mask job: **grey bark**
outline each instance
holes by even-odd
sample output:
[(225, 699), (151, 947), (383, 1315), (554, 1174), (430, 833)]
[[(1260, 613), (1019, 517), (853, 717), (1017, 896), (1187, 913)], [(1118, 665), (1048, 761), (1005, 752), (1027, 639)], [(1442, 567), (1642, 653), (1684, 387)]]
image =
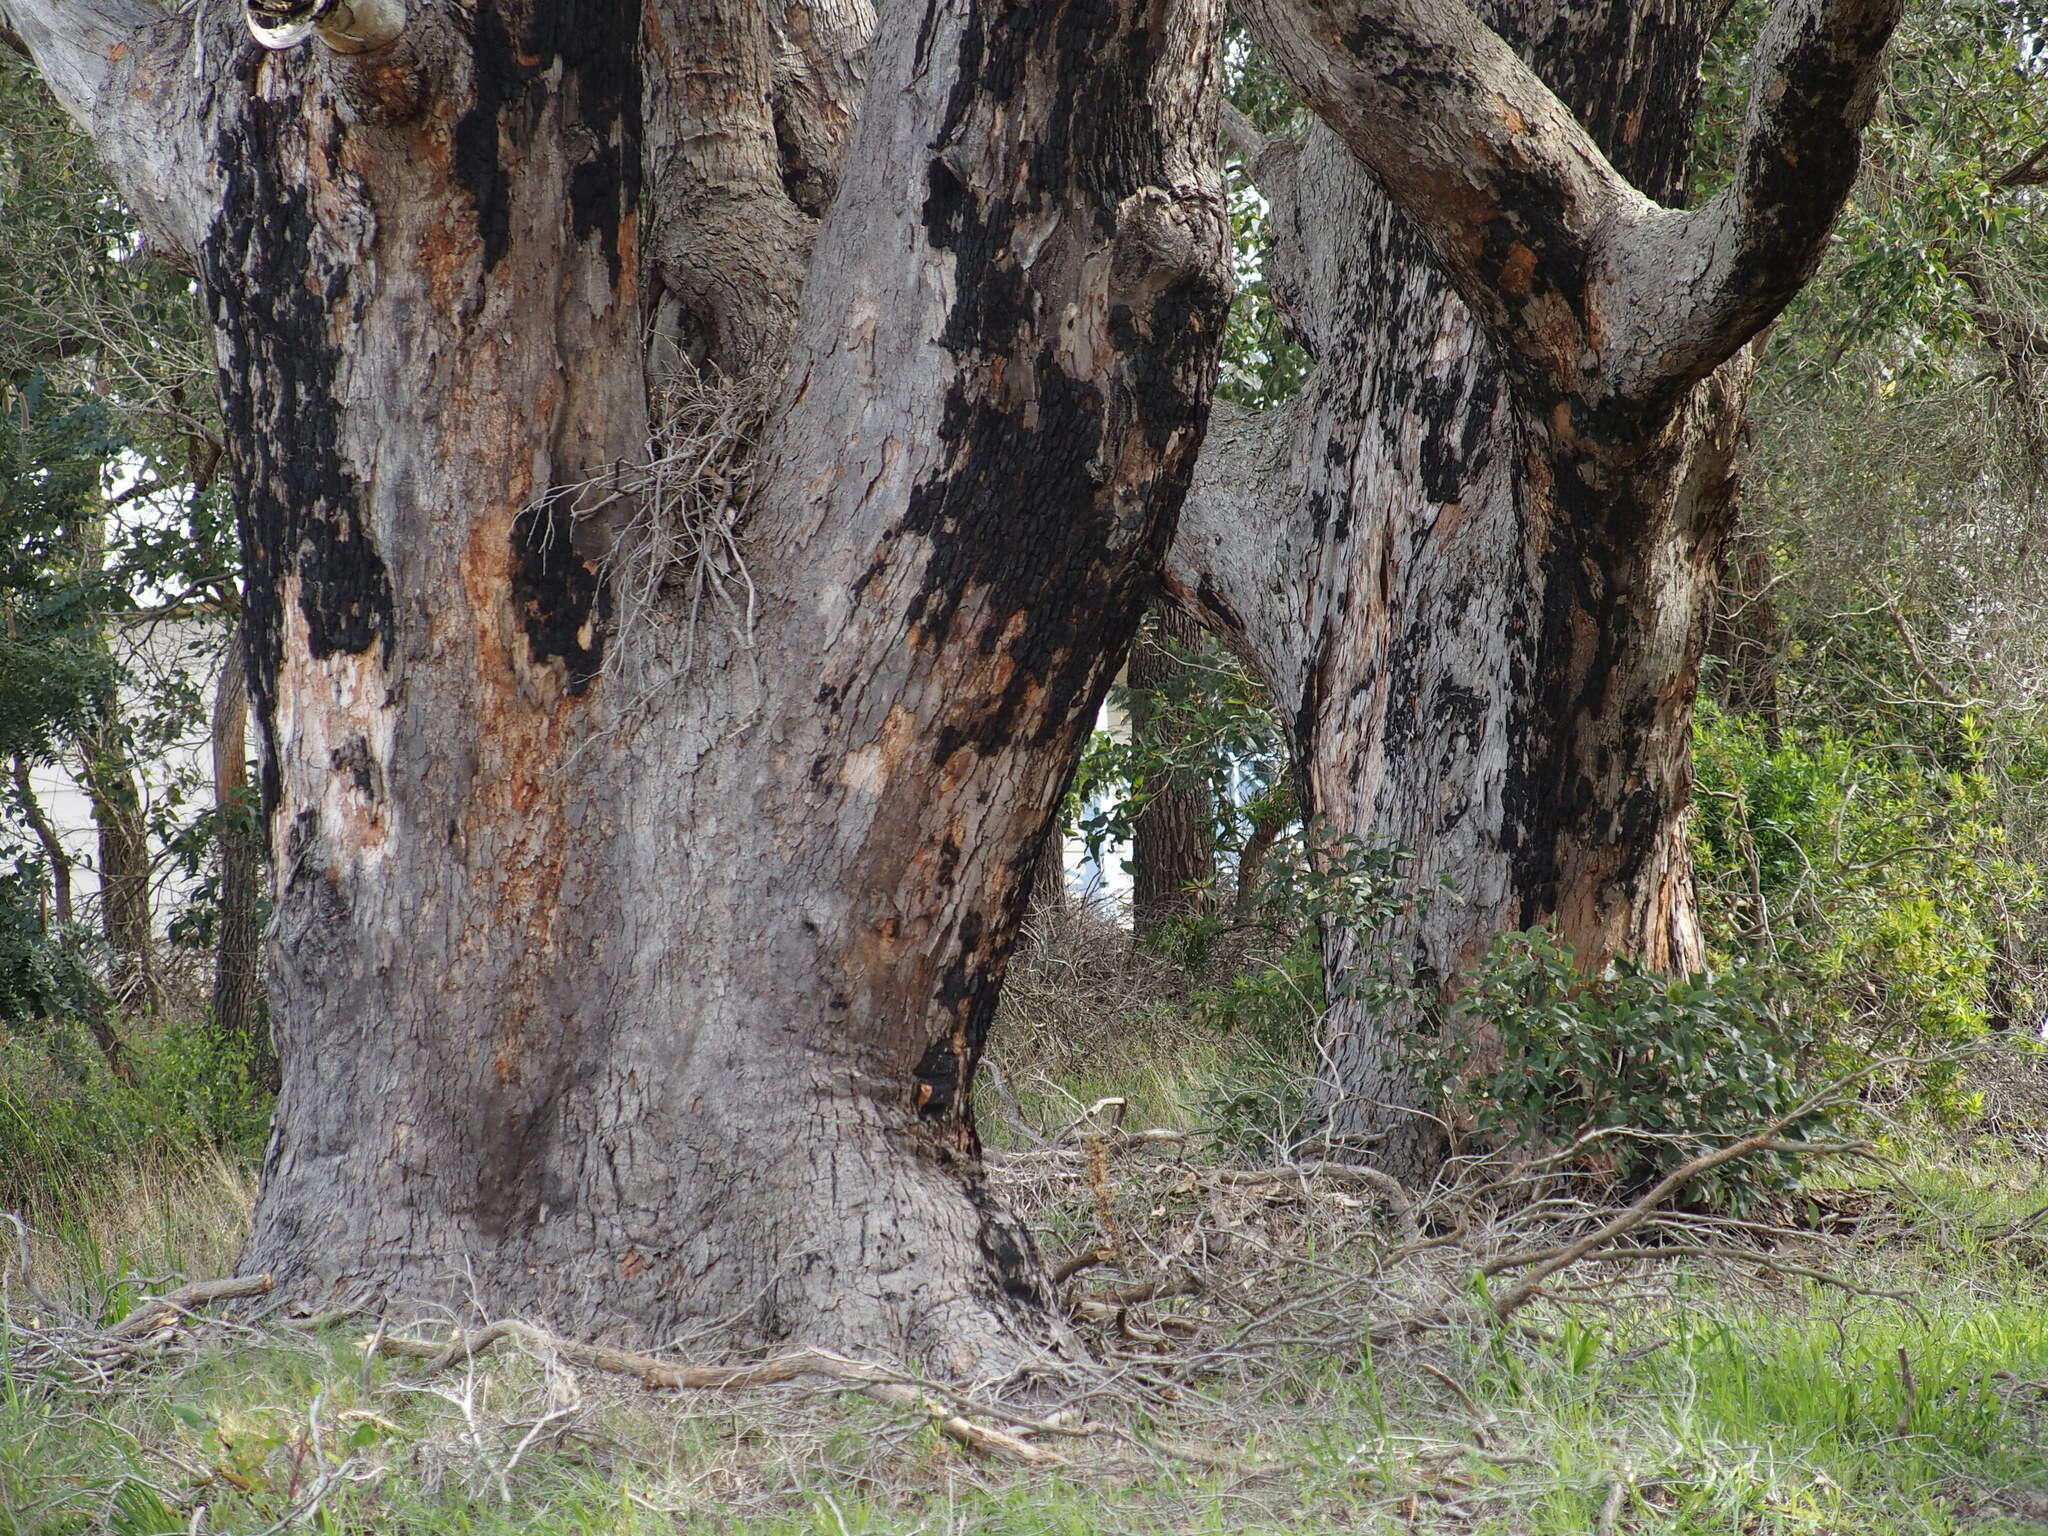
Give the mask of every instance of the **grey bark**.
[(72, 861), (34, 792), (27, 760), (19, 753), (12, 758), (11, 770), (18, 806), (41, 847), (50, 872), (51, 894), (55, 922), (68, 925), (73, 919)]
[(1701, 958), (1682, 823), (1690, 791), (1689, 728), (1696, 672), (1734, 491), (1734, 450), (1754, 337), (1810, 273), (1852, 176), (1896, 2), (1782, 0), (1762, 47), (1740, 167), (1727, 193), (1694, 212), (1662, 206), (1682, 185), (1702, 47), (1722, 8), (1711, 0), (1636, 0), (1595, 9), (1542, 0), (1495, 0), (1476, 16), (1460, 5), (1249, 0), (1248, 23), (1322, 120), (1301, 142), (1262, 142), (1239, 123), (1240, 152), (1274, 207), (1274, 288), (1316, 364), (1302, 398), (1270, 417), (1218, 421), (1169, 565), (1169, 589), (1248, 652), (1288, 711), (1308, 816), (1332, 830), (1412, 849), (1418, 890), (1447, 877), (1458, 893), (1377, 934), (1325, 933), (1330, 973), (1388, 964), (1422, 979), (1435, 1004), (1373, 1015), (1341, 999), (1326, 1017), (1324, 1099), (1333, 1132), (1368, 1141), (1390, 1172), (1427, 1179), (1447, 1147), (1447, 1107), (1427, 1099), (1407, 1063), (1494, 932), (1550, 923), (1592, 971), (1619, 954), (1667, 971), (1694, 968)]
[(1067, 877), (1065, 837), (1059, 826), (1055, 825), (1043, 835), (1034, 867), (1029, 908), (1035, 914), (1064, 911), (1070, 905), (1071, 893)]
[[(246, 1265), (312, 1307), (354, 1294), (464, 1299), (594, 1336), (654, 1341), (709, 1324), (982, 1372), (1006, 1370), (1060, 1334), (1031, 1244), (982, 1187), (969, 1088), (1042, 836), (1165, 546), (1202, 431), (1223, 312), (1226, 224), (1210, 149), (1221, 14), (1211, 0), (1129, 0), (1076, 12), (897, 2), (878, 25), (872, 82), (822, 223), (808, 217), (823, 151), (774, 134), (798, 12), (686, 1), (586, 12), (487, 0), (470, 22), (422, 5), (389, 48), (349, 59), (312, 47), (259, 60), (201, 12), (130, 34), (191, 107), (182, 150), (208, 182), (199, 264), (215, 321), (246, 558), (250, 668), (276, 874), (270, 981), (284, 1081)], [(692, 608), (688, 570), (633, 611), (610, 576), (676, 502), (649, 471), (642, 310), (675, 353), (724, 376), (787, 364), (730, 551), (714, 572), (736, 599), (731, 623)], [(41, 56), (60, 0), (0, 0)]]
[(122, 1006), (155, 1013), (161, 1002), (154, 961), (150, 858), (140, 785), (124, 723), (111, 700), (102, 712), (79, 735), (77, 745), (82, 783), (92, 809), (96, 834), (101, 929), (113, 954), (112, 991)]

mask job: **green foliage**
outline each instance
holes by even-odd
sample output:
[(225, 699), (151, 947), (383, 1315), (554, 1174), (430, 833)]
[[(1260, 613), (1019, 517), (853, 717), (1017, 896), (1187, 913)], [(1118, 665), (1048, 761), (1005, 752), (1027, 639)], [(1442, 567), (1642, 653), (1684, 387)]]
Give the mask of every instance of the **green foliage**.
[(1101, 861), (1112, 846), (1127, 846), (1151, 796), (1172, 782), (1205, 784), (1216, 819), (1212, 845), (1227, 858), (1241, 850), (1258, 819), (1273, 811), (1290, 816), (1284, 740), (1266, 693), (1241, 660), (1212, 638), (1192, 648), (1157, 640), (1182, 663), (1173, 669), (1172, 682), (1139, 700), (1122, 684), (1112, 690), (1111, 702), (1143, 726), (1122, 737), (1107, 731), (1095, 732), (1078, 768), (1068, 803), (1067, 826), (1083, 838), (1092, 858)]
[(0, 1030), (12, 1035), (36, 1034), (47, 1038), (55, 1060), (77, 1076), (82, 1058), (73, 1047), (76, 1022), (104, 1014), (109, 1004), (98, 973), (102, 945), (94, 933), (80, 924), (46, 928), (39, 907), (40, 872), (18, 866), (0, 871)]
[[(1895, 747), (1822, 728), (1773, 735), (1761, 722), (1706, 706), (1699, 713), (1695, 741), (1699, 801), (1691, 831), (1703, 918), (1724, 959), (1743, 958), (1765, 969), (1823, 1042), (1834, 1067), (1852, 1069), (1880, 1055), (1935, 1057), (1978, 1037), (1991, 1022), (2029, 1022), (2034, 1003), (2004, 967), (2000, 952), (2037, 918), (2042, 898), (2036, 869), (2007, 855), (1989, 780), (1981, 771), (1946, 769)], [(1969, 1106), (1956, 1089), (1957, 1065), (1937, 1061), (1922, 1073), (1890, 1073), (1895, 1092), (1920, 1091), (1934, 1107), (1953, 1114)]]
[(0, 1208), (40, 1208), (123, 1167), (177, 1162), (214, 1150), (252, 1162), (261, 1155), (271, 1109), (238, 1045), (207, 1029), (175, 1023), (132, 1032), (124, 1042), (134, 1081), (116, 1080), (96, 1054), (77, 1044), (69, 1050), (68, 1071), (42, 1042), (13, 1036), (0, 1040)]
[(1314, 1035), (1325, 1004), (1322, 953), (1313, 928), (1303, 928), (1277, 957), (1236, 968), (1218, 983), (1193, 989), (1187, 1003), (1191, 1021), (1223, 1042), (1226, 1048), (1199, 1101), (1199, 1116), (1219, 1148), (1254, 1157), (1293, 1145), (1310, 1119)]
[(35, 376), (18, 389), (0, 388), (0, 757), (41, 758), (57, 733), (79, 726), (112, 688), (113, 670), (99, 637), (99, 616), (108, 587), (89, 558), (89, 526), (98, 516), (100, 481), (107, 460), (118, 448), (105, 407), (93, 400), (68, 401), (43, 378)]
[[(1233, 242), (1233, 273), (1236, 289), (1227, 324), (1217, 393), (1221, 399), (1254, 410), (1283, 402), (1299, 391), (1310, 362), (1276, 300), (1265, 273), (1265, 259), (1271, 236), (1267, 221), (1270, 207), (1252, 183), (1247, 167), (1233, 154), (1226, 160), (1226, 185)], [(1271, 134), (1297, 133), (1305, 126), (1305, 116), (1288, 86), (1242, 30), (1233, 28), (1226, 49), (1226, 87), (1231, 101), (1259, 130)]]
[[(1798, 1113), (1807, 1098), (1801, 1071), (1813, 1044), (1811, 1032), (1771, 1001), (1757, 973), (1739, 968), (1717, 977), (1663, 978), (1622, 962), (1596, 978), (1576, 968), (1569, 947), (1544, 930), (1498, 934), (1453, 1007), (1446, 1046), (1431, 1067), (1439, 1089), (1469, 1111), (1483, 1135), (1513, 1146), (1588, 1139), (1587, 1157), (1596, 1164), (1608, 1160), (1624, 1188), (1643, 1187), (1713, 1144), (1785, 1121), (1788, 1140), (1826, 1129), (1822, 1116)], [(1788, 1180), (1793, 1164), (1773, 1153), (1721, 1169), (1698, 1188), (1711, 1202), (1740, 1205), (1756, 1190)]]

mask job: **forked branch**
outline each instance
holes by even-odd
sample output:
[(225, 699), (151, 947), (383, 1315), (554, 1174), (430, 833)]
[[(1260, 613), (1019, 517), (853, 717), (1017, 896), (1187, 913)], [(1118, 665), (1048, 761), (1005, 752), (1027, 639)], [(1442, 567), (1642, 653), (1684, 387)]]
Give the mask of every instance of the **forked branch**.
[(1733, 181), (1713, 202), (1647, 241), (1629, 279), (1635, 292), (1647, 298), (1662, 272), (1660, 291), (1668, 294), (1667, 318), (1652, 324), (1659, 355), (1642, 370), (1641, 386), (1684, 387), (1710, 372), (1775, 318), (1812, 276), (1860, 167), (1861, 137), (1875, 108), (1885, 50), (1903, 11), (1903, 0), (1779, 0), (1759, 42), (1747, 118)]
[(1242, 15), (1305, 100), (1363, 161), (1419, 229), (1455, 287), (1522, 380), (1542, 393), (1648, 402), (1671, 398), (1721, 364), (1774, 317), (1812, 274), (1857, 169), (1861, 133), (1871, 115), (1885, 49), (1903, 0), (1780, 0), (1762, 40), (1736, 175), (1726, 193), (1695, 214), (1663, 209), (1629, 184), (1531, 67), (1459, 0), (1243, 0)]
[(207, 58), (223, 70), (239, 37), (240, 21), (203, 2), (190, 14), (175, 15), (139, 0), (0, 0), (0, 35), (26, 53), (64, 109), (89, 137), (158, 251), (188, 263), (195, 258), (218, 198), (201, 124), (207, 92), (194, 79), (205, 77)]

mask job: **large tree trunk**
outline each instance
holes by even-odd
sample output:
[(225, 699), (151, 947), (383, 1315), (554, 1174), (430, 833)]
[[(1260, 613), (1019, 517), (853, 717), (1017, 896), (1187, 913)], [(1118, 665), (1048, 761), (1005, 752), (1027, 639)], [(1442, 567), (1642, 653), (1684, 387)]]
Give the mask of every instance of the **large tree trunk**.
[[(1376, 1161), (1402, 1177), (1425, 1178), (1442, 1161), (1454, 1111), (1428, 1094), (1412, 1062), (1435, 1038), (1460, 977), (1499, 931), (1549, 924), (1593, 972), (1620, 955), (1668, 972), (1702, 963), (1683, 822), (1691, 787), (1689, 735), (1698, 665), (1733, 500), (1733, 452), (1747, 385), (1754, 300), (1710, 347), (1673, 322), (1683, 349), (1647, 323), (1714, 289), (1709, 262), (1656, 288), (1655, 250), (1679, 221), (1621, 182), (1585, 191), (1589, 146), (1560, 153), (1558, 217), (1546, 225), (1536, 178), (1512, 160), (1545, 140), (1540, 100), (1475, 90), (1473, 139), (1506, 129), (1474, 200), (1497, 194), (1495, 223), (1467, 234), (1460, 206), (1414, 165), (1415, 131), (1360, 130), (1354, 117), (1414, 98), (1413, 76), (1384, 75), (1373, 96), (1321, 77), (1286, 0), (1261, 0), (1254, 23), (1327, 119), (1298, 144), (1237, 136), (1275, 210), (1274, 287), (1316, 362), (1303, 395), (1279, 413), (1218, 423), (1168, 581), (1186, 605), (1251, 653), (1288, 712), (1308, 816), (1329, 831), (1410, 851), (1411, 913), (1374, 934), (1333, 925), (1322, 936), (1334, 1001), (1325, 1019), (1323, 1099), (1332, 1134), (1373, 1146)], [(1494, 0), (1481, 8), (1641, 193), (1672, 200), (1682, 184), (1703, 50), (1719, 0), (1624, 0), (1594, 8), (1544, 0)], [(1368, 1006), (1341, 982), (1364, 966), (1421, 982), (1420, 1007)], [(1277, 529), (1256, 511), (1288, 496), (1296, 510)], [(1380, 40), (1397, 32), (1346, 33), (1370, 64)], [(1474, 79), (1501, 68), (1468, 36)], [(1686, 347), (1698, 353), (1688, 375), (1669, 364)], [(1609, 211), (1579, 217), (1567, 193)], [(1284, 573), (1311, 572), (1305, 601)]]
[[(51, 0), (0, 0), (135, 197), (197, 185), (203, 232), (176, 197), (151, 203), (163, 236), (195, 245), (214, 322), (247, 565), (245, 639), (276, 872), (270, 984), (284, 1079), (246, 1262), (308, 1306), (359, 1296), (475, 1303), (595, 1335), (654, 1340), (713, 1324), (981, 1371), (1006, 1369), (1058, 1334), (1032, 1244), (983, 1189), (969, 1089), (1047, 826), (1171, 534), (1202, 432), (1221, 332), (1227, 227), (1211, 148), (1221, 9), (1209, 0), (1001, 9), (951, 0), (891, 5), (872, 58), (805, 59), (851, 9), (667, 2), (647, 11), (488, 0), (466, 16), (419, 6), (397, 39), (359, 34), (390, 7), (304, 8), (324, 43), (262, 57), (215, 24), (78, 0), (91, 25), (51, 26)], [(187, 159), (138, 143), (134, 124), (190, 128), (150, 94), (192, 80), (195, 45), (213, 83)], [(650, 420), (640, 338), (650, 307), (659, 398), (697, 401), (676, 423)], [(754, 451), (710, 455), (719, 484), (750, 486), (744, 506), (707, 488), (705, 431)], [(748, 410), (788, 358), (777, 404), (756, 431)], [(876, 82), (847, 148), (862, 69)]]
[(1133, 831), (1131, 869), (1134, 932), (1141, 938), (1168, 922), (1197, 912), (1214, 877), (1214, 814), (1206, 776), (1183, 761), (1189, 745), (1174, 721), (1171, 697), (1177, 685), (1184, 688), (1189, 654), (1200, 641), (1200, 628), (1178, 607), (1158, 608), (1134, 644), (1126, 671), (1133, 738), (1149, 742), (1162, 753), (1168, 765), (1161, 784), (1151, 785)]
[(257, 1080), (273, 1091), (278, 1085), (278, 1063), (264, 1008), (259, 910), (264, 866), (263, 836), (247, 771), (246, 721), (248, 709), (244, 652), (238, 620), (231, 634), (216, 687), (211, 719), (211, 736), (218, 844), (218, 920), (211, 1005), (211, 1027), (242, 1050)]

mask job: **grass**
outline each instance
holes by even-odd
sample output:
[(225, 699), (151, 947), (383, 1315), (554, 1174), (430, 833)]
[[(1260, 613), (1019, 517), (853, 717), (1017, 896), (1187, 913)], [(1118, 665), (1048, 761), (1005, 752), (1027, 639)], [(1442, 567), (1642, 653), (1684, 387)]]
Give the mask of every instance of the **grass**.
[[(0, 1534), (162, 1536), (195, 1528), (252, 1536), (287, 1523), (331, 1533), (749, 1533), (971, 1533), (1252, 1532), (1584, 1536), (1597, 1530), (1678, 1536), (2011, 1536), (2048, 1530), (2048, 1301), (2031, 1238), (1987, 1236), (2048, 1202), (2048, 1174), (2012, 1161), (1921, 1160), (1906, 1171), (1925, 1214), (1837, 1265), (1865, 1289), (1904, 1292), (1905, 1301), (1785, 1281), (1764, 1285), (1689, 1274), (1659, 1293), (1539, 1316), (1542, 1335), (1470, 1328), (1406, 1355), (1275, 1356), (1258, 1376), (1190, 1385), (1239, 1429), (1233, 1450), (1279, 1469), (1250, 1479), (1160, 1458), (1117, 1469), (1020, 1474), (972, 1460), (923, 1425), (858, 1398), (781, 1391), (731, 1399), (656, 1396), (610, 1381), (574, 1380), (536, 1359), (505, 1355), (424, 1383), (411, 1364), (365, 1360), (349, 1333), (234, 1335), (128, 1375), (107, 1392), (11, 1368), (0, 1379)], [(113, 1321), (133, 1302), (137, 1274), (221, 1272), (247, 1204), (246, 1174), (218, 1157), (135, 1175), (40, 1229), (36, 1272)], [(1139, 1435), (1175, 1431), (1170, 1402), (1132, 1420)]]
[[(364, 1358), (356, 1333), (218, 1328), (100, 1383), (13, 1346), (38, 1320), (20, 1283), (109, 1328), (152, 1286), (231, 1271), (248, 1215), (259, 1136), (241, 1078), (197, 1037), (172, 1030), (137, 1043), (138, 1084), (123, 1087), (18, 1050), (0, 1069), (0, 1207), (22, 1213), (0, 1254), (0, 1536), (283, 1536), (283, 1532), (818, 1536), (1100, 1536), (1154, 1532), (1322, 1536), (2048, 1536), (2048, 1161), (2027, 1141), (1924, 1139), (1896, 1156), (1887, 1179), (1812, 1191), (1849, 1222), (1817, 1260), (1857, 1289), (1743, 1269), (1590, 1272), (1573, 1304), (1540, 1302), (1514, 1328), (1462, 1324), (1397, 1352), (1324, 1346), (1272, 1342), (1227, 1354), (1243, 1311), (1212, 1311), (1220, 1351), (1203, 1366), (1121, 1350), (1151, 1375), (1110, 1410), (1150, 1454), (1089, 1442), (1066, 1469), (1026, 1473), (974, 1459), (913, 1417), (856, 1396), (791, 1387), (727, 1397), (654, 1395), (618, 1378), (576, 1378), (542, 1358), (505, 1352), (426, 1380), (416, 1362)], [(991, 1118), (1058, 1128), (1107, 1095), (1128, 1098), (1130, 1126), (1168, 1125), (1257, 1157), (1273, 1075), (1240, 1040), (1192, 1031), (1161, 1048), (1156, 979), (1126, 945), (1035, 976), (1045, 1048), (1015, 1057)], [(1084, 1180), (1020, 1207), (1056, 1256), (1098, 1241), (1103, 1198), (1142, 1245), (1169, 1246), (1202, 1199), (1167, 1162), (1152, 1179), (1120, 1164), (1107, 1194)], [(1279, 1214), (1263, 1239), (1351, 1254), (1301, 1206)], [(1155, 1451), (1163, 1437), (1222, 1445), (1240, 1465), (1226, 1473)]]

